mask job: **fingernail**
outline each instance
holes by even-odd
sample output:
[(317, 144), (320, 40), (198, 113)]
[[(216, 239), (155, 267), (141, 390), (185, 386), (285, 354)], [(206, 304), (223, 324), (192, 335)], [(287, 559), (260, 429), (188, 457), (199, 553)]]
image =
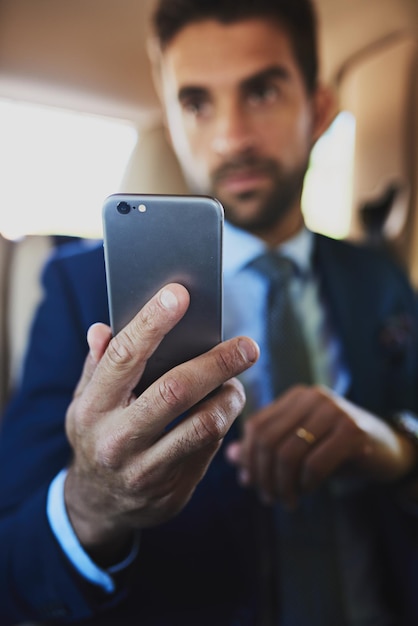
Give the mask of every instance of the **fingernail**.
[(174, 293), (170, 290), (168, 289), (164, 289), (160, 294), (160, 301), (164, 308), (168, 310), (175, 310), (177, 307), (178, 302), (177, 298)]
[(240, 446), (237, 442), (233, 442), (226, 447), (225, 451), (225, 455), (228, 461), (235, 464), (239, 462), (240, 456)]
[(259, 354), (258, 345), (253, 342), (248, 341), (244, 339), (240, 339), (238, 343), (238, 348), (241, 353), (246, 361), (253, 363), (253, 362), (257, 361)]

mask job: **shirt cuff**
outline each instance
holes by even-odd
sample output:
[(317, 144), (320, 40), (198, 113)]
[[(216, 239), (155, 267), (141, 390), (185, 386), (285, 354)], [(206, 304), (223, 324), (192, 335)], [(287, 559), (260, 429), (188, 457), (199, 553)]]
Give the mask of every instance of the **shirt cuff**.
[(64, 469), (52, 481), (48, 491), (47, 504), (47, 516), (51, 529), (59, 544), (68, 559), (78, 572), (86, 579), (92, 583), (99, 586), (107, 593), (115, 593), (116, 585), (112, 575), (120, 572), (129, 566), (136, 559), (139, 549), (139, 531), (136, 535), (133, 546), (128, 556), (121, 562), (104, 570), (96, 565), (82, 547), (74, 531), (67, 514), (64, 496), (64, 485), (68, 470)]

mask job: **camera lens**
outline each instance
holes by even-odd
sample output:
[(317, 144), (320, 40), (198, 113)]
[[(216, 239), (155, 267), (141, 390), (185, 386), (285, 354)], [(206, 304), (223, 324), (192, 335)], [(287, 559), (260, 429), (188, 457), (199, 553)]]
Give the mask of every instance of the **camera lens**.
[(130, 211), (130, 206), (127, 202), (123, 201), (122, 201), (118, 203), (117, 208), (118, 212), (122, 214), (128, 214)]

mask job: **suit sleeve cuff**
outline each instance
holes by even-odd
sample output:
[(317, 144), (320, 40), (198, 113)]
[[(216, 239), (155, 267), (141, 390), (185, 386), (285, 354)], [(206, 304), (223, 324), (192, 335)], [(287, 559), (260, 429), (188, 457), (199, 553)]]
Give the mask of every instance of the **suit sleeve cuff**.
[(47, 517), (53, 533), (67, 558), (78, 572), (87, 580), (100, 587), (109, 594), (114, 593), (116, 589), (116, 585), (113, 575), (121, 572), (129, 566), (136, 559), (139, 549), (139, 531), (136, 536), (130, 553), (123, 561), (105, 570), (96, 565), (82, 547), (73, 529), (67, 514), (64, 497), (64, 485), (67, 473), (65, 468), (54, 478), (49, 488), (47, 500)]

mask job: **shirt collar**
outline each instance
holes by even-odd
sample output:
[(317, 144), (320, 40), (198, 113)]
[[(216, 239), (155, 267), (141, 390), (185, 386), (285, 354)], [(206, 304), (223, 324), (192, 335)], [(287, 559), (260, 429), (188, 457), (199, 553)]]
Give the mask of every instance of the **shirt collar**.
[[(230, 224), (229, 222), (225, 221), (223, 250), (224, 274), (227, 276), (237, 273), (258, 256), (264, 253), (267, 249), (266, 244), (259, 238)], [(294, 236), (277, 247), (277, 251), (291, 259), (296, 265), (301, 273), (306, 275), (311, 271), (312, 263), (313, 237), (313, 233), (303, 226), (301, 230)]]

